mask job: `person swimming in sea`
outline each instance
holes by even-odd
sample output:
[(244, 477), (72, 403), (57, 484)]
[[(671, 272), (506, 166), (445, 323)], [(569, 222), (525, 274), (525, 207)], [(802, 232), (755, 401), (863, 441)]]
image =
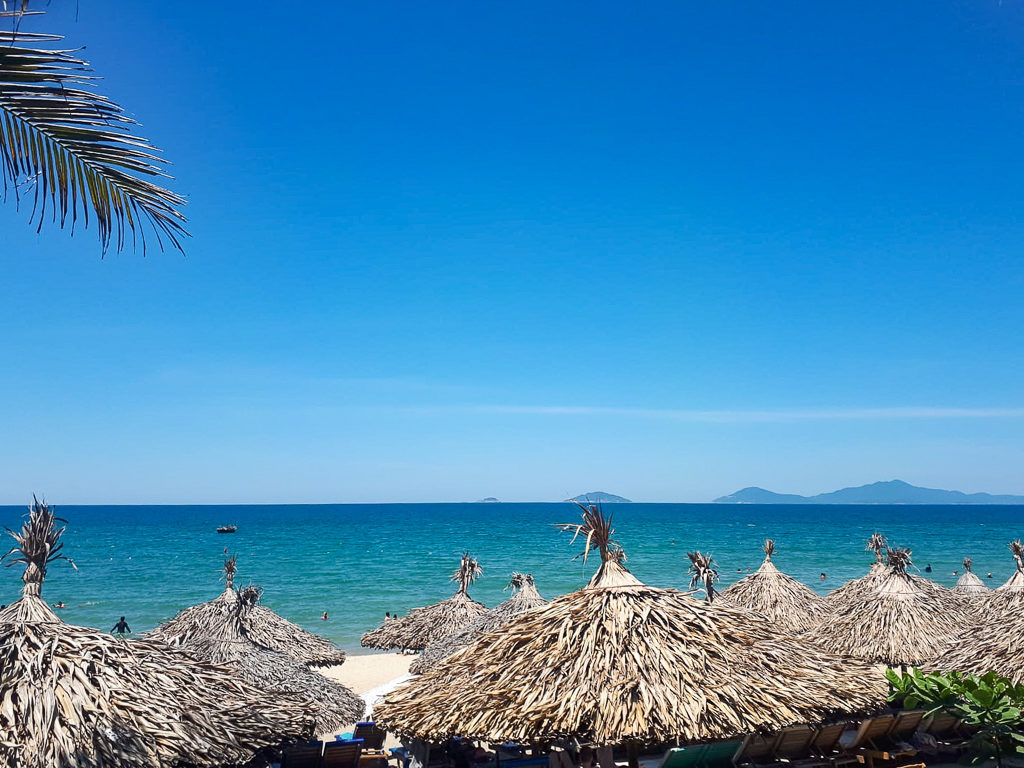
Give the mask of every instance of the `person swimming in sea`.
[(123, 636), (132, 632), (126, 621), (125, 616), (121, 616), (117, 623), (112, 627), (111, 633)]
[(58, 602), (54, 604), (54, 608), (57, 609), (63, 609), (67, 607), (63, 601), (58, 601)]
[(329, 620), (328, 612), (326, 611), (325, 610), (320, 618), (323, 620)]
[(929, 572), (928, 573), (932, 572), (932, 566), (929, 564), (927, 564), (925, 568), (925, 572)]

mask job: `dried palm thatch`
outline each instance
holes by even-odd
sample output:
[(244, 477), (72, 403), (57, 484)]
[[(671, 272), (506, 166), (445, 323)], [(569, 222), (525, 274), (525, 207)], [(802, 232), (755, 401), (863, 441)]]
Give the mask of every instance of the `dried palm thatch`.
[(486, 613), (487, 609), (484, 605), (471, 599), (468, 593), (468, 586), (483, 572), (477, 560), (464, 552), (459, 567), (451, 576), (451, 580), (459, 583), (458, 591), (451, 597), (439, 603), (415, 609), (405, 616), (386, 620), (381, 626), (362, 635), (360, 645), (384, 650), (399, 649), (423, 650), (430, 642), (449, 636), (466, 627), (470, 622)]
[(822, 600), (813, 590), (795, 579), (779, 571), (772, 561), (775, 545), (773, 540), (769, 539), (764, 542), (765, 560), (757, 571), (741, 579), (720, 593), (721, 600), (756, 613), (766, 618), (782, 631), (799, 632), (810, 628), (823, 614)]
[(944, 595), (936, 591), (934, 583), (906, 572), (911, 562), (909, 549), (889, 549), (887, 571), (878, 577), (871, 589), (842, 603), (842, 610), (833, 611), (819, 624), (806, 634), (806, 638), (828, 651), (892, 665), (920, 665), (934, 660), (967, 624), (969, 619), (960, 601), (950, 600), (948, 592)]
[(972, 559), (968, 557), (963, 560), (964, 573), (958, 580), (956, 585), (952, 588), (952, 592), (959, 595), (984, 595), (990, 592), (989, 588), (983, 582), (972, 570)]
[(414, 674), (422, 674), (453, 653), (471, 642), (482, 634), (499, 629), (521, 613), (547, 603), (537, 590), (532, 575), (515, 572), (506, 588), (513, 590), (513, 595), (508, 599), (471, 622), (463, 629), (449, 636), (431, 642), (410, 666), (409, 671)]
[(588, 508), (577, 534), (586, 534), (586, 550), (599, 549), (602, 564), (587, 586), (518, 616), (497, 632), (486, 633), (418, 678), (392, 692), (373, 714), (391, 731), (407, 737), (435, 740), (455, 734), (490, 741), (540, 742), (569, 737), (595, 744), (681, 742), (723, 738), (761, 728), (775, 728), (801, 722), (820, 722), (836, 713), (872, 709), (884, 701), (886, 687), (881, 675), (864, 663), (827, 657), (798, 640), (780, 637), (765, 621), (728, 607), (696, 601), (675, 590), (647, 587), (624, 567), (611, 544), (611, 524), (597, 508)]
[(1024, 544), (1019, 540), (1014, 540), (1009, 543), (1009, 547), (1013, 555), (1016, 565), (1016, 569), (1012, 575), (1004, 584), (997, 588), (997, 591), (1019, 592), (1024, 591)]
[[(341, 665), (347, 655), (327, 639), (309, 632), (278, 615), (265, 606), (256, 604), (242, 616), (248, 638), (264, 648), (282, 653), (299, 662), (311, 666)], [(226, 559), (223, 571), (226, 583), (226, 589), (214, 600), (184, 609), (171, 619), (149, 633), (149, 637), (174, 645), (185, 645), (191, 642), (203, 642), (209, 637), (211, 627), (219, 627), (224, 614), (238, 599), (233, 583), (237, 570), (237, 559), (233, 556)]]
[(27, 768), (99, 768), (112, 765), (139, 768), (185, 764), (199, 766), (246, 764), (263, 750), (276, 749), (284, 742), (307, 738), (312, 733), (313, 717), (305, 701), (282, 694), (269, 703), (264, 692), (242, 680), (228, 668), (199, 662), (182, 651), (149, 640), (121, 641), (97, 630), (64, 624), (39, 596), (48, 564), (61, 557), (57, 519), (46, 505), (36, 501), (21, 532), (13, 535), (18, 543), (8, 564), (25, 563), (23, 596), (0, 612), (0, 763)]
[(717, 594), (714, 587), (719, 575), (714, 566), (714, 562), (710, 554), (705, 554), (698, 551), (686, 554), (691, 563), (689, 571), (690, 577), (690, 589), (702, 589), (705, 594), (705, 601), (709, 603), (713, 602)]
[(268, 692), (283, 691), (310, 698), (315, 702), (317, 734), (327, 732), (356, 721), (365, 714), (365, 701), (347, 688), (335, 683), (291, 657), (263, 646), (252, 638), (248, 628), (251, 624), (250, 614), (257, 606), (262, 591), (257, 587), (249, 586), (239, 591), (234, 601), (213, 602), (214, 609), (204, 612), (199, 619), (205, 623), (189, 626), (187, 638), (168, 638), (165, 632), (160, 634), (165, 640), (181, 647), (193, 656), (206, 662), (231, 665), (245, 679)]
[(1024, 592), (1011, 591), (994, 595), (987, 611), (971, 633), (962, 633), (930, 667), (937, 670), (948, 671), (952, 670), (979, 675), (994, 671), (1018, 684), (1024, 683)]

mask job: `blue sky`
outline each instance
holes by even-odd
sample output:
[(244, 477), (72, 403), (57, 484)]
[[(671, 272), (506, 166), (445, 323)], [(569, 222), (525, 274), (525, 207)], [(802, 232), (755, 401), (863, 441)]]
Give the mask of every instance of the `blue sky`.
[(1017, 3), (560, 3), (305, 3), (299, 12), (252, 4), (119, 3), (53, 3), (39, 27), (66, 33), (105, 78), (101, 88), (126, 106), (173, 163), (173, 188), (189, 197), (187, 253), (111, 254), (101, 261), (93, 233), (31, 228), (10, 201), (0, 208), (0, 502), (19, 503), (38, 491), (55, 503), (457, 501), (493, 495), (506, 500), (547, 500), (597, 488), (645, 501), (704, 501), (749, 484), (806, 494), (893, 477), (936, 487), (1024, 493), (1024, 304), (1021, 137), (1024, 133), (1024, 7)]

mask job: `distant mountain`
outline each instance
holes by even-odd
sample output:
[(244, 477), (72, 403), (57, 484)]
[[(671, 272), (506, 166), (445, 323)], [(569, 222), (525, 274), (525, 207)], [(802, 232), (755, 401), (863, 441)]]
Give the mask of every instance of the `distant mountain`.
[(601, 491), (596, 491), (587, 493), (565, 500), (569, 502), (590, 503), (632, 503), (629, 499), (619, 496)]
[(808, 497), (791, 494), (780, 494), (757, 487), (748, 487), (729, 495), (715, 499), (714, 503), (780, 504), (1020, 504), (1024, 504), (1024, 496), (996, 495), (985, 493), (966, 494), (962, 492), (918, 487), (899, 480), (893, 480), (852, 487)]

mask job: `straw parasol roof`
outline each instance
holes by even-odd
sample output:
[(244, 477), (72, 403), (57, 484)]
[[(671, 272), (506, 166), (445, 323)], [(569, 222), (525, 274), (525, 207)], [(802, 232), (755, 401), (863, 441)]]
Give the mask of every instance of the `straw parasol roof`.
[(965, 633), (958, 637), (930, 667), (939, 670), (951, 670), (980, 675), (994, 671), (1018, 684), (1024, 683), (1024, 592), (990, 593), (989, 609), (969, 634)]
[(375, 718), (391, 731), (406, 737), (435, 740), (456, 734), (480, 740), (534, 742), (571, 738), (594, 744), (688, 742), (729, 737), (750, 731), (824, 720), (838, 712), (863, 711), (883, 703), (887, 691), (883, 676), (864, 663), (820, 654), (797, 639), (780, 637), (764, 620), (728, 607), (696, 601), (675, 590), (648, 587), (627, 570), (617, 555), (610, 520), (596, 507), (585, 508), (582, 524), (566, 527), (587, 539), (585, 551), (599, 550), (602, 564), (587, 586), (518, 616), (499, 631), (485, 634), (418, 678), (392, 692), (375, 710)]
[(956, 585), (952, 588), (952, 592), (959, 595), (984, 595), (990, 592), (989, 588), (983, 582), (972, 570), (972, 562), (971, 558), (967, 557), (963, 560), (964, 573), (958, 580)]
[(952, 600), (936, 590), (937, 586), (925, 579), (907, 573), (911, 552), (906, 549), (888, 549), (886, 571), (876, 576), (872, 587), (841, 603), (841, 610), (834, 610), (804, 637), (833, 653), (850, 655), (870, 661), (896, 665), (919, 665), (934, 660), (970, 620), (961, 601)]
[(547, 603), (537, 590), (532, 575), (514, 572), (506, 589), (512, 589), (514, 593), (511, 597), (472, 621), (463, 629), (449, 636), (431, 642), (410, 666), (409, 671), (413, 674), (421, 674), (486, 632), (497, 630), (506, 624), (513, 618), (526, 611)]
[(1016, 565), (1016, 569), (1013, 574), (1004, 584), (997, 588), (997, 591), (1018, 592), (1024, 591), (1024, 546), (1020, 540), (1014, 540), (1009, 543), (1009, 547), (1015, 560)]
[(810, 628), (818, 619), (823, 611), (821, 599), (812, 589), (777, 569), (772, 560), (775, 549), (775, 542), (769, 538), (764, 543), (765, 560), (757, 571), (746, 576), (720, 593), (721, 600), (754, 612), (766, 618), (783, 631), (798, 632)]
[(18, 544), (6, 555), (8, 565), (25, 564), (23, 596), (0, 612), (0, 762), (25, 768), (96, 768), (115, 765), (136, 768), (185, 764), (198, 766), (246, 764), (263, 750), (278, 748), (282, 743), (309, 738), (314, 720), (304, 701), (283, 694), (269, 702), (265, 693), (237, 677), (228, 668), (202, 663), (181, 651), (153, 641), (123, 641), (97, 630), (64, 624), (40, 597), (48, 565), (63, 557), (60, 539), (63, 531), (49, 506), (36, 500), (21, 532), (11, 532)]
[(453, 596), (441, 602), (414, 610), (404, 617), (388, 619), (379, 627), (362, 635), (360, 645), (384, 650), (399, 649), (422, 650), (432, 641), (452, 635), (486, 612), (487, 608), (482, 604), (471, 599), (468, 593), (468, 586), (483, 572), (477, 560), (464, 552), (459, 567), (450, 576), (451, 581), (458, 582), (459, 587)]
[[(347, 654), (327, 639), (309, 632), (280, 616), (265, 606), (256, 604), (242, 618), (248, 638), (262, 647), (282, 653), (299, 662), (311, 666), (329, 666), (343, 664)], [(237, 570), (237, 558), (233, 556), (226, 559), (223, 571), (226, 582), (226, 589), (214, 600), (187, 608), (151, 632), (149, 636), (168, 644), (182, 645), (192, 641), (203, 642), (208, 638), (211, 627), (219, 626), (226, 610), (239, 599), (233, 583)]]
[(207, 662), (232, 665), (243, 678), (269, 692), (284, 691), (311, 698), (315, 703), (317, 733), (332, 731), (361, 718), (365, 712), (365, 702), (348, 688), (337, 684), (288, 655), (269, 649), (253, 639), (248, 628), (251, 624), (250, 614), (257, 606), (262, 591), (257, 587), (249, 586), (239, 591), (234, 601), (214, 601), (215, 610), (208, 610), (195, 617), (203, 623), (190, 626), (183, 637), (170, 637), (166, 631), (159, 633), (165, 642), (181, 647), (195, 657)]

